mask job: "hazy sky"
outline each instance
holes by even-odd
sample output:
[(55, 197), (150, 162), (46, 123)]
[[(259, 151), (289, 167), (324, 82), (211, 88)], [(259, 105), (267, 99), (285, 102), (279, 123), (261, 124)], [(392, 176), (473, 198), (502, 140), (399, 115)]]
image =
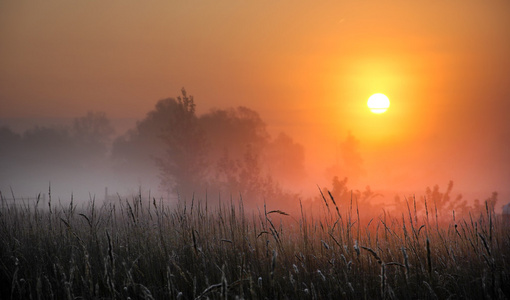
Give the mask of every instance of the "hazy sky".
[[(342, 142), (350, 131), (358, 140), (367, 172), (366, 182), (380, 188), (421, 187), (437, 183), (446, 186), (447, 179), (453, 179), (458, 187), (486, 191), (510, 189), (510, 2), (505, 0), (485, 1), (474, 0), (450, 1), (192, 1), (32, 1), (6, 0), (0, 2), (0, 118), (77, 117), (89, 110), (104, 111), (112, 118), (142, 118), (159, 99), (178, 95), (183, 86), (195, 97), (199, 114), (214, 107), (247, 106), (259, 112), (272, 132), (286, 131), (306, 147), (308, 168), (316, 174), (335, 160), (335, 144)], [(366, 107), (367, 98), (378, 91), (390, 97), (391, 106), (387, 113), (374, 116)], [(312, 187), (325, 180), (312, 175), (310, 181)]]

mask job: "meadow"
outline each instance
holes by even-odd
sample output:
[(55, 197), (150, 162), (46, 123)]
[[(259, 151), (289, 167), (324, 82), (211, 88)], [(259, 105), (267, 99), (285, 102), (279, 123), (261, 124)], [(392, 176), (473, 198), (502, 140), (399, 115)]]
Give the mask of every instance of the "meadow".
[(245, 209), (242, 198), (234, 201), (206, 200), (181, 201), (176, 207), (157, 199), (144, 200), (141, 196), (102, 203), (92, 200), (86, 205), (61, 204), (49, 198), (47, 202), (0, 199), (0, 299), (506, 299), (510, 298), (510, 226), (487, 205), (484, 213), (459, 217), (452, 213), (448, 220), (439, 220), (432, 204), (422, 213), (416, 211), (416, 199), (406, 199), (407, 212), (399, 215), (384, 213), (370, 217), (363, 217), (363, 207), (358, 207), (354, 198), (348, 207), (339, 207), (331, 195), (326, 194), (312, 211), (297, 200), (295, 213), (286, 212), (284, 208), (271, 210), (264, 205), (255, 210)]

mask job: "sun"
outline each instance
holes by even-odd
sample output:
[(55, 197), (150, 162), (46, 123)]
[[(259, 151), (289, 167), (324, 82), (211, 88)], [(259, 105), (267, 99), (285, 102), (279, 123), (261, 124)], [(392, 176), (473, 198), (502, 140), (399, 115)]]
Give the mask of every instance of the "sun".
[(390, 101), (389, 101), (388, 97), (383, 94), (379, 93), (376, 93), (369, 97), (367, 104), (372, 113), (379, 114), (386, 112), (390, 105)]

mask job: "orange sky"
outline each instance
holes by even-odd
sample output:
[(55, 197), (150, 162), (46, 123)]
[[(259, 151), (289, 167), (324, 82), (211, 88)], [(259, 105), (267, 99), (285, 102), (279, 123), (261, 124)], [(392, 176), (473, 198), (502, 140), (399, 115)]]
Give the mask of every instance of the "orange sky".
[[(510, 30), (510, 2), (505, 0), (403, 1), (154, 1), (149, 4), (138, 1), (8, 1), (0, 1), (0, 118), (77, 117), (89, 110), (104, 111), (112, 118), (142, 118), (159, 99), (177, 95), (183, 86), (194, 96), (200, 114), (214, 107), (247, 106), (259, 112), (273, 132), (286, 131), (306, 147), (311, 186), (328, 182), (317, 174), (335, 160), (335, 144), (343, 141), (350, 131), (358, 140), (367, 171), (366, 182), (380, 188), (419, 188), (453, 179), (461, 192), (463, 188), (487, 191), (508, 189), (510, 185)], [(372, 115), (366, 108), (366, 99), (378, 91), (390, 97), (391, 106), (386, 114)]]

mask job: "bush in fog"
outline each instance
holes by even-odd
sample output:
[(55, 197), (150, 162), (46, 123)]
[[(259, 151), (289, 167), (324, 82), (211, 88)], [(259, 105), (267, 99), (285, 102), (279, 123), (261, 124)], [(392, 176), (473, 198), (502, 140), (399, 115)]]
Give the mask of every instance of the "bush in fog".
[(480, 204), (480, 199), (474, 199), (474, 201), (469, 201), (463, 198), (462, 194), (458, 194), (454, 196), (453, 189), (454, 185), (454, 181), (449, 181), (445, 191), (441, 191), (440, 187), (437, 184), (432, 187), (426, 187), (424, 195), (420, 196), (418, 200), (416, 200), (413, 194), (403, 199), (399, 196), (395, 196), (393, 206), (393, 211), (397, 213), (405, 212), (410, 205), (416, 213), (424, 214), (429, 213), (440, 218), (449, 218), (451, 214), (466, 217), (470, 215), (475, 216), (483, 213), (489, 210), (495, 210), (498, 199), (498, 193), (494, 192)]

